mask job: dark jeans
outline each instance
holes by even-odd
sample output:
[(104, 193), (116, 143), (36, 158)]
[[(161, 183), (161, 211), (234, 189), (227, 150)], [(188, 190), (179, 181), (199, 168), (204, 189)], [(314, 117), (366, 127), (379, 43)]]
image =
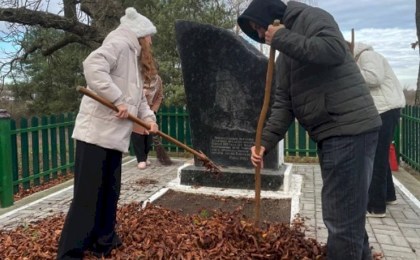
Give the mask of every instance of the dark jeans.
[(382, 124), (379, 134), (373, 169), (372, 179), (369, 190), (369, 197), (367, 210), (372, 213), (386, 213), (386, 201), (391, 201), (396, 199), (394, 184), (392, 178), (392, 174), (389, 163), (389, 155), (390, 145), (393, 139), (394, 131), (400, 117), (400, 108), (390, 110), (381, 114)]
[(137, 162), (142, 162), (142, 161), (146, 162), (148, 157), (148, 154), (152, 148), (153, 141), (153, 137), (152, 134), (146, 135), (139, 134), (134, 132), (132, 132), (131, 137), (131, 141), (133, 149), (137, 159)]
[(332, 137), (324, 140), (318, 143), (318, 152), (320, 163), (323, 182), (322, 194), (322, 212), (324, 222), (328, 230), (327, 251), (327, 259), (334, 260), (349, 260), (372, 259), (371, 252), (368, 241), (368, 237), (365, 229), (366, 213), (366, 209), (368, 197), (368, 189), (371, 178), (373, 163), (377, 141), (378, 131), (352, 136), (346, 136)]
[(74, 196), (67, 215), (61, 235), (58, 248), (57, 259), (82, 259), (84, 250), (88, 249), (99, 254), (108, 254), (115, 247), (121, 244), (120, 238), (116, 235), (115, 230), (117, 203), (120, 195), (121, 179), (121, 167), (122, 153), (118, 151), (104, 148), (88, 143), (76, 141), (76, 152), (74, 176)]

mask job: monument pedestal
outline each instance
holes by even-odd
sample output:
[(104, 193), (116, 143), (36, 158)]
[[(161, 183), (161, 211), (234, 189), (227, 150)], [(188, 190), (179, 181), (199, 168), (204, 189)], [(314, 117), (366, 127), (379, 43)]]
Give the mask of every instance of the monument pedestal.
[[(255, 189), (255, 169), (252, 169), (240, 167), (231, 167), (223, 168), (221, 173), (211, 173), (203, 167), (191, 165), (180, 169), (180, 185), (199, 186), (212, 187), (236, 189)], [(285, 168), (284, 164), (280, 169), (275, 170), (269, 169), (261, 169), (261, 190), (266, 190), (275, 191), (279, 190), (283, 184), (284, 174)]]

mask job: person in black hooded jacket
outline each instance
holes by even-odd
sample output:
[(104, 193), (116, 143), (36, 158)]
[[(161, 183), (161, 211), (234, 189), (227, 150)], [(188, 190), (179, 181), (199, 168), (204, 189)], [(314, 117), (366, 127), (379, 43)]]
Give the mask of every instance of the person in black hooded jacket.
[[(322, 212), (324, 222), (328, 230), (327, 251), (327, 259), (344, 260), (372, 259), (365, 227), (368, 190), (372, 174), (373, 161), (381, 120), (365, 82), (349, 49), (333, 17), (324, 10), (289, 0), (287, 5), (279, 0), (253, 0), (248, 7), (238, 18), (238, 24), (244, 33), (255, 41), (267, 44), (281, 53), (276, 61), (274, 80), (276, 90), (270, 116), (267, 121), (262, 134), (261, 149), (259, 155), (255, 151), (255, 147), (251, 147), (251, 161), (254, 166), (263, 165), (263, 156), (269, 151), (283, 138), (290, 125), (296, 118), (317, 144), (317, 148), (323, 181), (322, 196)], [(278, 26), (271, 25), (276, 18), (282, 23)]]

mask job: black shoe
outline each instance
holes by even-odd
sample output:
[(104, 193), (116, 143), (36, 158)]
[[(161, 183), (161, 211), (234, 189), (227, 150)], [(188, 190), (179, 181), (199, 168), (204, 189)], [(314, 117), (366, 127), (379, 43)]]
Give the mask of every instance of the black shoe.
[(103, 252), (101, 248), (96, 243), (92, 244), (89, 248), (86, 249), (91, 252), (95, 257), (102, 258), (103, 254)]
[(373, 218), (382, 218), (386, 217), (386, 213), (384, 212), (385, 213), (381, 213), (369, 212), (369, 210), (366, 214), (366, 217)]
[(109, 257), (111, 254), (112, 250), (122, 246), (122, 242), (120, 238), (116, 235), (114, 237), (111, 245), (101, 245), (95, 242), (88, 248), (89, 252), (90, 250), (94, 256), (100, 258), (105, 257)]

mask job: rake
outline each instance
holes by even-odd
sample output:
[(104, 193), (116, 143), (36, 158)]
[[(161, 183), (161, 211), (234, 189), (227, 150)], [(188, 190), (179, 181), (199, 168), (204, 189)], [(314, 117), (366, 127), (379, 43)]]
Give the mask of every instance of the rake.
[[(202, 162), (204, 167), (209, 171), (216, 174), (221, 172), (220, 167), (213, 162), (203, 153), (195, 150), (174, 138), (158, 130), (155, 134), (160, 136), (168, 141), (189, 152), (194, 155)], [(108, 100), (102, 97), (82, 86), (77, 86), (77, 91), (95, 100), (113, 110), (118, 112), (118, 108)], [(135, 116), (128, 114), (128, 118), (129, 120), (142, 126), (149, 130), (150, 129), (150, 125)]]

